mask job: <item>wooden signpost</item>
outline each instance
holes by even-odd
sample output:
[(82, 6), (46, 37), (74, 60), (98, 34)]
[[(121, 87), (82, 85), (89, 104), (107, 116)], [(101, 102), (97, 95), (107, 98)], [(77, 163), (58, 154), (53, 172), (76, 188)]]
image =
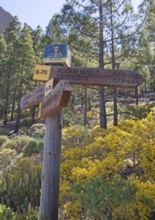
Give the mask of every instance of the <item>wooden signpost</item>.
[(50, 91), (45, 97), (41, 103), (39, 107), (39, 114), (40, 118), (43, 118), (48, 117), (55, 113), (56, 112), (60, 111), (62, 108), (66, 107), (69, 101), (69, 100), (71, 93), (71, 87), (69, 83), (64, 81), (61, 81), (51, 90)]
[(84, 85), (99, 86), (116, 87), (135, 88), (139, 85), (144, 81), (144, 79), (137, 71), (119, 70), (104, 69), (96, 68), (85, 68), (67, 67), (53, 66), (52, 65), (51, 70), (50, 78), (55, 78), (59, 80), (59, 81), (64, 80), (70, 82), (70, 84)]
[(45, 84), (44, 84), (40, 85), (40, 86), (36, 88), (28, 94), (24, 95), (21, 99), (20, 104), (21, 109), (29, 108), (33, 108), (32, 107), (37, 105), (43, 100), (45, 92)]
[(41, 193), (40, 204), (40, 209), (39, 220), (45, 219), (50, 220), (58, 220), (58, 215), (59, 193), (59, 183), (60, 169), (61, 151), (62, 129), (62, 122), (63, 114), (62, 110), (59, 111), (50, 116), (45, 119), (45, 127), (44, 148), (43, 164), (42, 175)]
[(48, 220), (58, 220), (58, 211), (59, 189), (59, 182), (60, 168), (61, 150), (62, 122), (63, 118), (62, 114), (62, 110), (68, 103), (71, 93), (71, 88), (68, 82), (61, 81), (54, 87), (44, 99), (40, 105), (40, 117), (46, 117), (45, 124), (45, 131), (44, 154), (43, 160), (42, 183), (41, 191), (40, 208), (40, 219), (44, 218)]
[(34, 70), (33, 80), (47, 82), (47, 83), (40, 86), (28, 94), (22, 97), (20, 105), (22, 109), (31, 107), (40, 103), (39, 112), (39, 118), (45, 118), (45, 128), (44, 151), (43, 163), (42, 180), (41, 192), (40, 205), (40, 219), (54, 220), (58, 220), (58, 212), (59, 190), (60, 163), (61, 155), (62, 118), (62, 109), (67, 106), (71, 93), (71, 89), (70, 84), (100, 86), (116, 87), (135, 88), (142, 83), (144, 79), (137, 71), (117, 70), (104, 69), (94, 68), (79, 68), (56, 66), (52, 66), (51, 61), (50, 60), (50, 65), (37, 65)]

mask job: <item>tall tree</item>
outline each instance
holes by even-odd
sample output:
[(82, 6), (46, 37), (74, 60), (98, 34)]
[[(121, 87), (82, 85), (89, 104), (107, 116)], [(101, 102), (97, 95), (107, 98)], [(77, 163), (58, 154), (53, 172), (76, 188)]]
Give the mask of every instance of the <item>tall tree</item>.
[[(130, 0), (111, 0), (107, 3), (106, 7), (106, 11), (107, 15), (105, 15), (107, 21), (106, 24), (106, 34), (108, 38), (106, 39), (111, 55), (111, 65), (112, 69), (116, 69), (116, 60), (123, 55), (123, 56), (128, 57), (130, 56), (130, 52), (131, 48), (127, 45), (120, 44), (121, 39), (122, 40), (128, 40), (128, 45), (130, 41), (133, 40), (133, 34), (132, 36), (131, 32), (135, 31), (132, 27), (131, 29), (131, 24), (133, 21), (133, 11), (132, 9)], [(113, 99), (114, 105), (113, 109), (114, 115), (114, 126), (117, 126), (118, 122), (117, 98), (117, 90), (115, 87), (113, 90)], [(118, 48), (120, 48), (119, 54), (118, 52)], [(130, 34), (132, 37), (132, 39), (130, 38)]]
[(42, 62), (43, 53), (44, 45), (44, 40), (43, 40), (45, 36), (41, 27), (39, 26), (37, 26), (37, 28), (33, 30), (32, 30), (31, 34), (33, 43), (33, 48), (35, 52), (36, 58), (36, 62), (38, 63)]
[[(92, 66), (98, 66), (103, 69), (104, 65), (103, 58), (104, 53), (103, 48), (104, 50), (104, 42), (102, 34), (103, 34), (103, 18), (102, 16), (103, 12), (102, 1), (100, 1), (100, 5), (94, 1), (72, 1), (68, 4), (64, 5), (61, 15), (57, 15), (56, 20), (57, 18), (57, 24), (59, 24), (59, 28), (64, 37), (66, 41), (71, 47), (74, 57), (91, 59)], [(100, 126), (106, 129), (106, 113), (104, 93), (104, 88), (99, 88), (100, 106)], [(98, 17), (100, 20), (100, 25), (97, 21)], [(96, 14), (98, 14), (97, 16), (96, 18)]]
[(19, 38), (21, 25), (17, 17), (14, 17), (7, 30), (5, 31), (4, 36), (6, 41), (7, 47), (7, 49), (4, 58), (4, 68), (3, 70), (5, 74), (4, 77), (6, 82), (5, 89), (5, 95), (4, 112), (3, 121), (4, 125), (7, 124), (8, 118), (8, 107), (9, 103), (10, 89), (11, 79), (15, 72), (16, 61), (15, 60), (15, 49), (16, 51), (15, 45), (18, 39)]
[[(44, 49), (45, 37), (45, 33), (44, 35), (42, 28), (40, 26), (36, 26), (38, 27), (32, 31), (31, 34), (33, 43), (33, 47), (35, 54), (36, 63), (38, 64), (42, 63)], [(35, 115), (36, 107), (34, 106), (31, 110), (32, 119), (32, 123), (36, 122), (35, 121)], [(36, 87), (38, 83), (35, 80), (34, 84)]]
[[(155, 64), (154, 66), (155, 60), (155, 16), (154, 18), (155, 2), (152, 0), (146, 1), (144, 0), (140, 6), (139, 7), (139, 12), (141, 16), (146, 12), (146, 17), (144, 25), (142, 30), (141, 33), (139, 41), (139, 47), (137, 51), (137, 57), (138, 61), (142, 64), (140, 67), (142, 71), (146, 65), (148, 69), (150, 74), (150, 81), (147, 81), (152, 85), (150, 85), (154, 91), (155, 89)], [(145, 71), (146, 73), (146, 69), (145, 67)]]
[[(115, 68), (115, 55), (114, 40), (114, 29), (113, 14), (113, 4), (112, 0), (110, 2), (110, 19), (111, 35), (111, 52), (112, 66), (113, 71)], [(117, 90), (115, 87), (113, 90), (113, 95), (114, 109), (113, 107), (114, 111), (114, 126), (117, 126), (118, 122), (118, 117), (117, 102)]]
[(49, 22), (49, 23), (46, 29), (46, 35), (45, 37), (46, 43), (52, 43), (57, 42), (66, 43), (66, 36), (65, 38), (63, 31), (64, 33), (64, 29), (62, 32), (62, 29), (60, 27), (58, 22), (57, 22), (59, 18), (59, 15), (57, 14), (55, 14), (51, 19)]
[(16, 119), (16, 123), (15, 132), (18, 132), (19, 127), (20, 115), (20, 100), (22, 96), (24, 91), (27, 90), (31, 89), (32, 82), (31, 84), (33, 70), (35, 63), (35, 53), (33, 47), (33, 43), (29, 27), (26, 25), (22, 28), (21, 34), (16, 44), (16, 51), (18, 63), (18, 78), (19, 76), (18, 85), (18, 103)]
[[(98, 65), (100, 68), (109, 67), (112, 63), (112, 67), (114, 70), (117, 62), (117, 68), (119, 68), (119, 64), (125, 59), (131, 56), (136, 44), (138, 34), (137, 34), (140, 29), (141, 25), (138, 20), (136, 14), (134, 14), (132, 9), (130, 0), (85, 0), (76, 0), (72, 1), (69, 1), (69, 3), (64, 5), (60, 15), (55, 16), (57, 26), (59, 31), (64, 37), (70, 46), (72, 50), (75, 57), (88, 58), (91, 62), (93, 67)], [(106, 111), (104, 88), (100, 88), (99, 90), (100, 122), (100, 126), (104, 128), (108, 127), (107, 126)], [(117, 125), (118, 121), (117, 116), (117, 99), (116, 90), (114, 90), (114, 125)]]
[(0, 35), (0, 79), (1, 77), (0, 84), (0, 98), (1, 102), (0, 103), (0, 115), (1, 119), (3, 117), (4, 101), (4, 87), (5, 83), (4, 76), (4, 65), (5, 65), (4, 61), (4, 57), (6, 50), (6, 42), (4, 36), (5, 35)]

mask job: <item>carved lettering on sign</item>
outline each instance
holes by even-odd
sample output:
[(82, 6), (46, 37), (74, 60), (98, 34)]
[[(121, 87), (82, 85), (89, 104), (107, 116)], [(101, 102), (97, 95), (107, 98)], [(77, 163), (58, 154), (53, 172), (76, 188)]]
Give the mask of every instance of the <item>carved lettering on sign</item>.
[(32, 108), (32, 107), (37, 105), (41, 102), (44, 97), (45, 91), (45, 84), (44, 84), (40, 85), (40, 86), (36, 88), (28, 94), (24, 95), (21, 99), (20, 104), (21, 109), (28, 108)]
[(50, 75), (51, 67), (52, 66), (46, 65), (36, 65), (34, 69), (33, 78), (34, 81), (39, 81), (44, 82), (48, 81)]
[(47, 117), (53, 114), (58, 111), (67, 106), (71, 93), (71, 88), (69, 83), (65, 81), (62, 81), (58, 83), (44, 98), (39, 107), (39, 118)]
[(89, 68), (63, 67), (53, 66), (52, 65), (51, 70), (50, 78), (55, 78), (59, 80), (59, 81), (64, 80), (70, 82), (71, 84), (88, 85), (97, 86), (118, 87), (125, 87), (134, 88), (141, 84), (144, 80), (144, 79), (137, 71), (119, 70), (104, 69), (94, 68)]

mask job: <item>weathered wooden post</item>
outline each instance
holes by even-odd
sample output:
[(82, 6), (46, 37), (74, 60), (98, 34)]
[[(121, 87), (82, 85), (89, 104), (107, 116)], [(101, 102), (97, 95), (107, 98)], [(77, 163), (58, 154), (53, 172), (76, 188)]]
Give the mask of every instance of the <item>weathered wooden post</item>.
[(58, 209), (59, 187), (59, 181), (60, 169), (61, 147), (62, 123), (62, 110), (60, 110), (52, 115), (52, 116), (47, 117), (45, 121), (45, 132), (44, 149), (43, 164), (42, 181), (40, 205), (40, 218), (41, 220), (45, 215), (47, 220), (57, 220), (58, 218)]

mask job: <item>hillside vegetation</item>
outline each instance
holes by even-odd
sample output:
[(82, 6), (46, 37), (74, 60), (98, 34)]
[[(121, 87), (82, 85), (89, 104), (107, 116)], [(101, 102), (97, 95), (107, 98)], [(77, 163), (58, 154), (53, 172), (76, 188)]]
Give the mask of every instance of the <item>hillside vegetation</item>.
[(155, 93), (155, 21), (154, 16), (155, 4), (153, 0), (143, 0), (136, 14), (129, 0), (110, 0), (105, 1), (99, 0), (75, 0), (67, 2), (63, 5), (60, 13), (53, 15), (44, 33), (39, 25), (34, 31), (26, 24), (22, 25), (19, 19), (15, 16), (5, 31), (0, 36), (0, 144), (0, 220), (38, 220), (41, 184), (41, 177), (43, 157), (45, 128), (44, 119), (38, 120), (38, 106), (28, 109), (21, 110), (20, 104), (21, 98), (43, 83), (32, 81), (33, 70), (36, 64), (41, 64), (45, 45), (57, 42), (68, 44), (72, 53), (72, 67), (99, 68), (118, 70), (134, 70), (139, 72), (145, 80), (139, 87), (134, 89), (79, 86), (72, 86), (72, 93), (68, 106), (64, 110), (60, 181), (59, 212), (59, 220), (148, 220), (155, 219)]
[[(139, 220), (148, 220), (154, 218), (155, 200), (155, 187), (154, 183), (155, 179), (154, 175), (155, 169), (155, 108), (152, 108), (151, 112), (145, 117), (139, 120), (129, 119), (122, 121), (118, 127), (111, 126), (106, 130), (100, 128), (97, 125), (91, 129), (78, 126), (68, 126), (63, 129), (62, 156), (61, 165), (60, 196), (59, 219), (80, 219), (111, 219), (122, 220), (126, 219)], [(0, 136), (0, 196), (1, 210), (0, 215), (2, 219), (37, 219), (40, 196), (41, 172), (42, 164), (44, 124), (37, 124), (32, 126), (31, 131), (31, 136), (17, 136), (10, 139), (6, 136)], [(5, 205), (11, 208), (6, 208)], [(37, 132), (37, 139), (35, 137)]]

